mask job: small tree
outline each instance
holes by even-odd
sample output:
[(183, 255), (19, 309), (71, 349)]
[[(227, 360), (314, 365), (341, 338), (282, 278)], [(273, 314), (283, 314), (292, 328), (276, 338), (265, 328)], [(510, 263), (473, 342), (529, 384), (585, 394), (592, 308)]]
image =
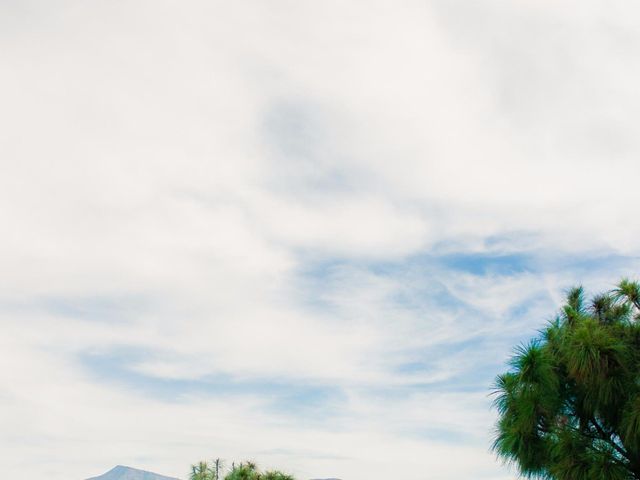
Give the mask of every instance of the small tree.
[(217, 470), (205, 461), (201, 461), (197, 464), (191, 466), (191, 470), (189, 480), (218, 480)]
[(251, 462), (246, 463), (241, 463), (237, 466), (233, 465), (232, 470), (225, 476), (225, 480), (259, 480), (259, 473), (257, 469), (255, 464)]
[(495, 388), (495, 405), (499, 414), (494, 449), (500, 457), (515, 465), (523, 476), (560, 480), (640, 480), (640, 284), (623, 279), (613, 291), (595, 296), (586, 304), (582, 287), (570, 290), (560, 315), (543, 330), (540, 336), (526, 345), (518, 347), (510, 363), (511, 369), (497, 378)]
[(244, 462), (246, 463), (241, 463), (236, 467), (233, 463), (232, 469), (225, 478), (225, 480), (295, 480), (293, 476), (277, 471), (272, 471), (260, 472), (255, 463), (251, 462)]

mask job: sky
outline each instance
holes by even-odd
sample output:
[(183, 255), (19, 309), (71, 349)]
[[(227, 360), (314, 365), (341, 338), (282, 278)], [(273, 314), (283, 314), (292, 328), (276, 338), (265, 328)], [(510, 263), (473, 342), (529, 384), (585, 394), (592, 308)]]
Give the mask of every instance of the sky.
[(517, 476), (490, 451), (496, 413), (491, 409), (491, 387), (516, 345), (533, 337), (555, 314), (567, 288), (582, 283), (590, 293), (611, 288), (623, 275), (636, 279), (640, 270), (639, 218), (640, 138), (640, 2), (613, 0), (233, 1), (1, 0), (0, 9), (0, 465), (5, 479), (81, 480), (123, 464), (184, 478), (192, 462), (218, 457), (288, 470), (300, 479), (508, 480)]

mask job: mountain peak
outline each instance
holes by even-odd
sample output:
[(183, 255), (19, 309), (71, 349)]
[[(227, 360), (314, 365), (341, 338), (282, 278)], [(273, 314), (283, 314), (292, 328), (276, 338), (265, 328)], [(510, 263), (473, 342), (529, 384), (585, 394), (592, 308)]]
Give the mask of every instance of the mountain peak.
[(105, 473), (96, 477), (92, 477), (86, 480), (178, 480), (178, 479), (161, 475), (151, 472), (130, 467), (122, 465), (118, 465)]

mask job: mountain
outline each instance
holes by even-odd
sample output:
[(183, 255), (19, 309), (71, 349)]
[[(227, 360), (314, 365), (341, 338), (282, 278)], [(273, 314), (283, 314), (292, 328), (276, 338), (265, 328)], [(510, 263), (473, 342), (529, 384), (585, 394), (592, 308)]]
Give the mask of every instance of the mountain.
[(120, 465), (119, 465), (104, 474), (96, 477), (92, 477), (86, 480), (180, 480), (173, 477), (169, 477), (146, 471)]

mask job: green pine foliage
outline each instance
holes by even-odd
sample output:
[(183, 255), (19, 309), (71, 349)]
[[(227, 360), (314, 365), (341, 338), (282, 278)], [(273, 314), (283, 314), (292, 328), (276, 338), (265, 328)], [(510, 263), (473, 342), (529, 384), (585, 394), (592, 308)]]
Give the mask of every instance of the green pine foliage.
[(225, 476), (225, 480), (259, 480), (259, 473), (255, 467), (251, 465), (241, 465), (234, 468)]
[(224, 480), (296, 480), (293, 476), (289, 475), (277, 470), (267, 471), (263, 472), (259, 470), (256, 464), (250, 461), (241, 463), (237, 465), (233, 463), (231, 468), (223, 478), (222, 474), (222, 462), (218, 459), (210, 463), (202, 461), (197, 464), (191, 466), (190, 480), (219, 480), (224, 478)]
[(191, 471), (189, 476), (189, 480), (218, 480), (215, 468), (212, 465), (205, 461), (201, 461), (196, 464), (191, 466)]
[(225, 480), (295, 480), (293, 476), (277, 471), (271, 471), (261, 472), (253, 462), (245, 462), (236, 467), (235, 465), (230, 472), (225, 476)]
[(524, 477), (560, 480), (640, 480), (640, 284), (625, 279), (611, 292), (595, 296), (587, 303), (581, 286), (568, 292), (566, 301), (559, 316), (542, 331), (539, 337), (516, 349), (508, 371), (496, 378), (494, 404), (499, 416), (493, 450), (506, 462), (514, 465)]

